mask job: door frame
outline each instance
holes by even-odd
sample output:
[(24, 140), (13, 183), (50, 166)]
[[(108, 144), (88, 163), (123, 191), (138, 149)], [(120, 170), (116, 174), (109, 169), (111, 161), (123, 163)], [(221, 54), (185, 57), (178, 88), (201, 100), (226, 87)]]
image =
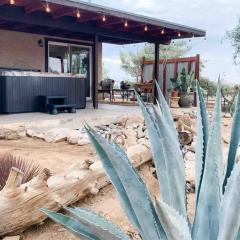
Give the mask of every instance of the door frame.
[[(78, 41), (73, 41), (62, 39), (49, 38), (45, 38), (45, 71), (48, 72), (49, 64), (49, 45), (52, 44), (63, 46), (68, 46), (69, 48), (72, 46), (74, 46), (82, 48), (89, 49), (89, 72), (90, 90), (90, 97), (86, 97), (87, 100), (92, 100), (92, 95), (93, 77), (93, 43), (89, 42), (85, 42), (81, 41), (77, 42)], [(70, 68), (71, 66), (71, 58), (70, 60)]]

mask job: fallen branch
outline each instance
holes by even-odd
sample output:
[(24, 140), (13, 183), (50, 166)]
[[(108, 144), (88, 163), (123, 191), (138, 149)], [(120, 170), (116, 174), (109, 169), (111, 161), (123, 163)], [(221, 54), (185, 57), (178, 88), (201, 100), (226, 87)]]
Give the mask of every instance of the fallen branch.
[[(29, 182), (22, 185), (20, 185), (22, 174), (18, 169), (13, 168), (10, 174), (6, 185), (0, 193), (0, 236), (5, 236), (11, 234), (19, 234), (32, 225), (38, 224), (45, 220), (46, 216), (41, 213), (38, 209), (43, 207), (55, 211), (60, 210), (63, 205), (66, 206), (76, 202), (91, 194), (97, 194), (100, 189), (108, 185), (109, 182), (99, 160), (93, 162), (88, 160), (87, 160), (77, 165), (71, 166), (69, 169), (62, 173), (52, 176), (51, 175), (49, 170), (45, 169), (36, 177)], [(138, 167), (151, 160), (151, 152), (149, 146), (138, 144), (128, 148), (127, 153), (129, 157), (137, 168)]]

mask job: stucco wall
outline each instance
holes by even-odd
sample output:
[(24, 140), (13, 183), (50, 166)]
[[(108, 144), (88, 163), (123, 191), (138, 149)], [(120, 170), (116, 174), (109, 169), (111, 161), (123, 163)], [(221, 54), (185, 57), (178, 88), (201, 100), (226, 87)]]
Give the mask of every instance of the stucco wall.
[[(45, 36), (41, 35), (18, 32), (11, 31), (0, 30), (0, 67), (12, 68), (33, 69), (38, 69), (45, 72), (45, 48), (39, 46), (38, 42), (41, 38), (44, 41)], [(99, 43), (99, 81), (101, 80), (102, 74), (102, 45), (103, 44)], [(62, 38), (57, 38), (60, 39)]]
[(10, 31), (0, 30), (0, 67), (16, 68), (39, 69), (44, 71), (44, 47), (39, 47), (38, 43), (39, 39), (43, 39), (44, 38), (40, 35), (23, 33)]

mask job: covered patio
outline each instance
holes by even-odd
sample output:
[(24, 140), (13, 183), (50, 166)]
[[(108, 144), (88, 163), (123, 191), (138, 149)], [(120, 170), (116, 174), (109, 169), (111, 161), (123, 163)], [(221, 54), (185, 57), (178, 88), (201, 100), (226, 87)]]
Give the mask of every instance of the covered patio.
[[(63, 0), (0, 0), (0, 31), (1, 35), (0, 46), (0, 70), (4, 72), (4, 81), (0, 74), (0, 109), (0, 113), (34, 112), (38, 111), (38, 95), (66, 95), (71, 103), (76, 104), (77, 108), (86, 108), (86, 99), (91, 100), (94, 108), (98, 108), (98, 88), (102, 73), (102, 43), (123, 44), (129, 44), (147, 42), (155, 45), (154, 77), (159, 83), (159, 44), (168, 44), (174, 39), (178, 39), (205, 36), (205, 31), (191, 27), (121, 11), (81, 1)], [(19, 74), (10, 75), (12, 71), (29, 73)], [(19, 108), (13, 108), (19, 104)]]

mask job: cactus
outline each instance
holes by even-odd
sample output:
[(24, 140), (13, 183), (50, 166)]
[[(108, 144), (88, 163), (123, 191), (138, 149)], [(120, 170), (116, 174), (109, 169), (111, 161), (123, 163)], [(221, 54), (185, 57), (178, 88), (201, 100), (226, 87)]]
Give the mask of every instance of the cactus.
[[(152, 201), (147, 187), (133, 167), (124, 151), (116, 144), (108, 141), (93, 130), (90, 126), (86, 125), (86, 130), (93, 145), (102, 162), (108, 176), (118, 193), (122, 205), (129, 219), (144, 240), (239, 240), (240, 214), (240, 197), (238, 189), (240, 182), (240, 163), (236, 163), (236, 154), (240, 138), (240, 97), (239, 95), (233, 122), (233, 126), (226, 170), (224, 170), (221, 142), (221, 88), (219, 80), (212, 125), (208, 128), (208, 118), (206, 108), (200, 88), (197, 82), (197, 96), (198, 106), (196, 163), (196, 192), (195, 215), (193, 223), (188, 220), (186, 199), (184, 159), (179, 145), (177, 132), (168, 106), (158, 85), (157, 87), (160, 104), (149, 109), (137, 95), (148, 129), (157, 176), (161, 187), (162, 199), (158, 199), (154, 202)], [(44, 213), (54, 220), (84, 239), (102, 240), (129, 239), (123, 232), (100, 216), (88, 210), (76, 208), (66, 208), (72, 217), (42, 209)]]

